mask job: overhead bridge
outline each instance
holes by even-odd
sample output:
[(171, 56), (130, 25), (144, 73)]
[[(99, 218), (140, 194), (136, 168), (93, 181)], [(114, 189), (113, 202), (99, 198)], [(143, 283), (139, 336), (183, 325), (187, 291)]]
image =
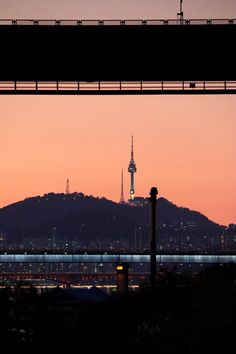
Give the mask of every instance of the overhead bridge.
[[(114, 263), (114, 264), (122, 262), (123, 263), (150, 263), (150, 255), (144, 254), (75, 254), (47, 254), (0, 254), (0, 264), (7, 263), (15, 264), (16, 263)], [(225, 255), (221, 254), (207, 255), (192, 254), (188, 255), (174, 254), (170, 255), (164, 254), (156, 255), (156, 259), (158, 263), (172, 263), (179, 264), (177, 263), (202, 264), (215, 264), (236, 263), (236, 255)]]
[(1, 48), (0, 63), (0, 94), (35, 94), (39, 95), (52, 94), (86, 95), (109, 94), (115, 95), (126, 94), (236, 94), (236, 68), (233, 48), (236, 36), (236, 19), (209, 19), (149, 20), (17, 20), (4, 20), (0, 21), (0, 44)]

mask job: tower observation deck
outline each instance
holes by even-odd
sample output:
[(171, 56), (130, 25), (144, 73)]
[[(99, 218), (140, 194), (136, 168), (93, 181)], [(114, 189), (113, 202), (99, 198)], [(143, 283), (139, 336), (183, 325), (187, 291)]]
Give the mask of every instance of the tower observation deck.
[(133, 135), (132, 134), (131, 141), (131, 157), (128, 169), (128, 173), (129, 172), (131, 177), (130, 182), (130, 199), (131, 201), (134, 200), (135, 195), (134, 182), (134, 172), (135, 174), (137, 170), (136, 165), (134, 159), (133, 139)]

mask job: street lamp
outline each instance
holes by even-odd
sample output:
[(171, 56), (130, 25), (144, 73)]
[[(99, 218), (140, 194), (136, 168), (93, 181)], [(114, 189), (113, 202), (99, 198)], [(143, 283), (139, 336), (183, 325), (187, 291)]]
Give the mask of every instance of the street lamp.
[(139, 246), (141, 252), (142, 249), (142, 227), (140, 226), (138, 227), (139, 231)]

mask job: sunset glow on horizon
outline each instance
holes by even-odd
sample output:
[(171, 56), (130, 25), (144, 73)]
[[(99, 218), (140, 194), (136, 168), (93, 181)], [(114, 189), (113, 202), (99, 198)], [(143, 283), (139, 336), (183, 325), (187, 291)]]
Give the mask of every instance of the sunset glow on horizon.
[(128, 165), (130, 158), (130, 137), (134, 134), (134, 155), (137, 168), (135, 179), (136, 195), (148, 196), (151, 185), (159, 188), (159, 195), (167, 198), (174, 203), (200, 211), (213, 220), (224, 224), (234, 221), (236, 197), (236, 190), (234, 178), (236, 171), (236, 162), (235, 121), (234, 112), (236, 104), (233, 96), (225, 96), (218, 100), (215, 96), (195, 97), (171, 96), (124, 97), (31, 97), (27, 96), (15, 97), (1, 97), (2, 116), (1, 121), (1, 163), (2, 171), (0, 191), (2, 206), (25, 198), (50, 192), (64, 193), (66, 185), (66, 178), (70, 179), (71, 192), (77, 191), (118, 201), (120, 196), (120, 172), (124, 168), (124, 186), (126, 199), (128, 198), (129, 182)]
[[(129, 196), (129, 181), (128, 166), (130, 158), (130, 149), (131, 135), (134, 134), (134, 157), (137, 167), (135, 178), (135, 190), (136, 196), (148, 197), (151, 186), (157, 186), (159, 195), (166, 198), (175, 204), (199, 211), (215, 222), (222, 224), (236, 223), (236, 96), (231, 95), (181, 96), (55, 96), (0, 96), (0, 124), (1, 138), (0, 147), (1, 163), (0, 208), (25, 198), (51, 192), (58, 193), (65, 193), (67, 177), (70, 181), (70, 191), (107, 198), (118, 202), (120, 197), (120, 183), (121, 169), (124, 169), (124, 189), (126, 201)], [(46, 5), (47, 1), (30, 1), (31, 6), (27, 7), (27, 1), (18, 1), (8, 0), (0, 4), (1, 18), (68, 18), (72, 17), (83, 18), (123, 18), (142, 18), (151, 17), (154, 7), (160, 15), (154, 17), (175, 17), (178, 7), (178, 1), (160, 1), (158, 5), (153, 0), (120, 2), (127, 8), (115, 7), (116, 1), (111, 1), (107, 9), (108, 2), (104, 0), (100, 2), (103, 6), (99, 7), (93, 2), (68, 1), (67, 4), (58, 0)], [(199, 6), (192, 0), (185, 3), (187, 16), (207, 18), (211, 12), (213, 17), (236, 18), (236, 1), (211, 1), (207, 2), (199, 1)], [(88, 12), (92, 2), (95, 6)]]

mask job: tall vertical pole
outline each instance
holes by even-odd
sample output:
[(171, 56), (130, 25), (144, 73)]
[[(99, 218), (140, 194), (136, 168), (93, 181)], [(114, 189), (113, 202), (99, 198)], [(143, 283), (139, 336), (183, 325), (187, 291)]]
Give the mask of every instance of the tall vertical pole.
[(183, 12), (183, 0), (180, 0), (180, 14), (181, 24), (183, 24), (184, 15)]
[(120, 204), (125, 203), (124, 193), (123, 182), (123, 170), (122, 168), (121, 175), (121, 190), (120, 203), (122, 203)]
[(139, 244), (140, 252), (142, 249), (142, 228), (143, 227), (139, 226)]
[(156, 187), (152, 187), (150, 192), (151, 212), (151, 240), (150, 244), (151, 248), (150, 258), (151, 284), (151, 289), (154, 289), (156, 284), (156, 207), (157, 197), (158, 191)]
[(67, 179), (66, 184), (66, 193), (67, 195), (70, 194), (70, 188), (69, 183), (69, 179)]

